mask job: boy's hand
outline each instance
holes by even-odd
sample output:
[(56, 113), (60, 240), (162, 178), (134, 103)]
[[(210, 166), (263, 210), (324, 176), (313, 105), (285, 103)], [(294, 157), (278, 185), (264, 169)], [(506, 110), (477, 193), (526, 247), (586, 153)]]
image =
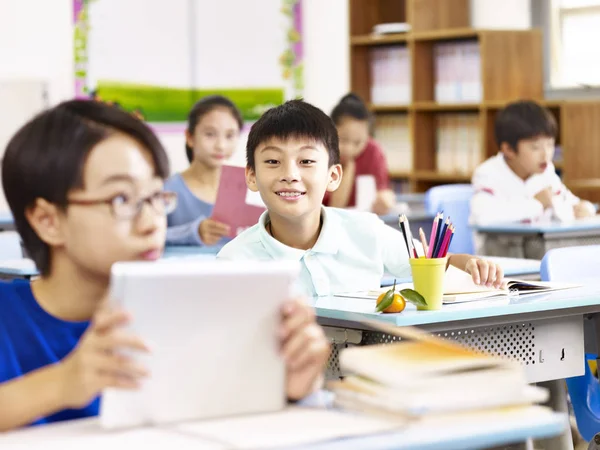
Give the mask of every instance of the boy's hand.
[(287, 378), (286, 394), (290, 400), (299, 400), (314, 391), (318, 380), (320, 380), (330, 353), (330, 346), (321, 327), (317, 324), (313, 309), (300, 300), (296, 299), (285, 304), (282, 313), (282, 322), (280, 330), (280, 334), (282, 345), (282, 354), (286, 362)]
[(589, 217), (593, 217), (596, 213), (595, 208), (591, 202), (587, 201), (581, 201), (573, 207), (574, 215), (576, 219), (580, 219)]
[(534, 198), (540, 202), (543, 206), (545, 210), (552, 207), (552, 191), (551, 187), (546, 187), (548, 188), (543, 189), (536, 194)]
[(501, 288), (503, 284), (503, 271), (501, 267), (493, 262), (473, 257), (468, 260), (464, 270), (471, 275), (475, 284), (480, 285), (484, 285), (488, 287), (493, 287), (497, 289)]
[(62, 374), (65, 406), (71, 408), (80, 408), (90, 403), (104, 388), (111, 387), (130, 389), (136, 389), (140, 379), (148, 375), (147, 370), (140, 365), (135, 363), (131, 358), (119, 353), (120, 350), (134, 350), (148, 352), (147, 348), (140, 338), (124, 331), (121, 326), (127, 323), (129, 319), (125, 312), (107, 308), (98, 311), (75, 349), (59, 363)]
[(212, 219), (206, 219), (200, 223), (198, 231), (201, 239), (204, 244), (209, 246), (214, 245), (218, 243), (222, 237), (228, 236), (230, 232), (230, 226), (226, 224), (216, 221)]
[(387, 190), (378, 191), (374, 202), (372, 206), (372, 212), (378, 215), (384, 215), (389, 213), (390, 209), (394, 206), (395, 202), (395, 195), (393, 191), (385, 189)]

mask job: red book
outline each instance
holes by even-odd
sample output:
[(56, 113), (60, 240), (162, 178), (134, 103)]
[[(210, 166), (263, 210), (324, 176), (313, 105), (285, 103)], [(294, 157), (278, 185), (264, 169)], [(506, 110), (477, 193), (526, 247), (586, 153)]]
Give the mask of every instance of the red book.
[(223, 166), (221, 176), (219, 187), (215, 204), (211, 218), (215, 220), (226, 224), (231, 227), (230, 237), (235, 237), (243, 231), (257, 223), (260, 216), (266, 209), (264, 206), (259, 206), (247, 203), (248, 188), (246, 184), (245, 175), (245, 169), (242, 167), (228, 166)]

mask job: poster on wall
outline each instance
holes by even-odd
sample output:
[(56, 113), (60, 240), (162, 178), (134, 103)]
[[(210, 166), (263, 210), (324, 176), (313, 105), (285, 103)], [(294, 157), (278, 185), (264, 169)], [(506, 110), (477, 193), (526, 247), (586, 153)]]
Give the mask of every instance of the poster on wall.
[(221, 94), (230, 98), (241, 110), (245, 120), (254, 121), (267, 109), (288, 99), (302, 96), (303, 85), (301, 0), (267, 0), (255, 1), (221, 0), (217, 2), (198, 0), (149, 1), (145, 0), (74, 0), (75, 93), (78, 98), (93, 98), (116, 104), (152, 123), (184, 123), (191, 107), (198, 99), (211, 94)]

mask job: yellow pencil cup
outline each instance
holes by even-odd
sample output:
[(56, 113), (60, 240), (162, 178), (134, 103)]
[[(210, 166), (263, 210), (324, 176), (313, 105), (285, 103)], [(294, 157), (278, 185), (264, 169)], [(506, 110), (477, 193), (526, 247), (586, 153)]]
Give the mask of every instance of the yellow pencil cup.
[(442, 308), (443, 300), (443, 283), (447, 262), (447, 258), (428, 258), (422, 257), (420, 258), (411, 258), (410, 262), (414, 287), (417, 292), (423, 296), (427, 304), (427, 307), (418, 307), (418, 310), (438, 310)]

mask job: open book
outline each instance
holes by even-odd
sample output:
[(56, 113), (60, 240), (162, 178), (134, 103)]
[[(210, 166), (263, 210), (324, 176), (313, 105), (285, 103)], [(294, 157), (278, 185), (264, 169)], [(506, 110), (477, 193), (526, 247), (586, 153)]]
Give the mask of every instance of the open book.
[[(549, 395), (545, 389), (528, 386), (524, 371), (519, 362), (473, 351), (454, 342), (435, 337), (410, 327), (386, 327), (385, 333), (400, 335), (402, 340), (393, 344), (352, 347), (342, 350), (340, 357), (340, 366), (347, 375), (342, 381), (331, 382), (329, 386), (336, 395), (336, 401), (339, 405), (350, 409), (384, 411), (409, 418), (433, 414), (441, 414), (517, 406), (525, 406), (546, 401)], [(381, 323), (374, 327), (381, 329)]]
[[(443, 301), (445, 304), (450, 303), (458, 303), (504, 296), (509, 295), (523, 295), (548, 292), (578, 287), (578, 285), (537, 281), (526, 281), (514, 279), (506, 279), (501, 289), (496, 289), (491, 287), (476, 285), (473, 281), (471, 275), (452, 266), (448, 267), (444, 280), (444, 292)], [(383, 292), (388, 291), (392, 287), (384, 287), (368, 291), (341, 293), (335, 294), (335, 296), (346, 297), (375, 299)], [(396, 284), (396, 290), (399, 291), (406, 288), (413, 288), (412, 283)]]

